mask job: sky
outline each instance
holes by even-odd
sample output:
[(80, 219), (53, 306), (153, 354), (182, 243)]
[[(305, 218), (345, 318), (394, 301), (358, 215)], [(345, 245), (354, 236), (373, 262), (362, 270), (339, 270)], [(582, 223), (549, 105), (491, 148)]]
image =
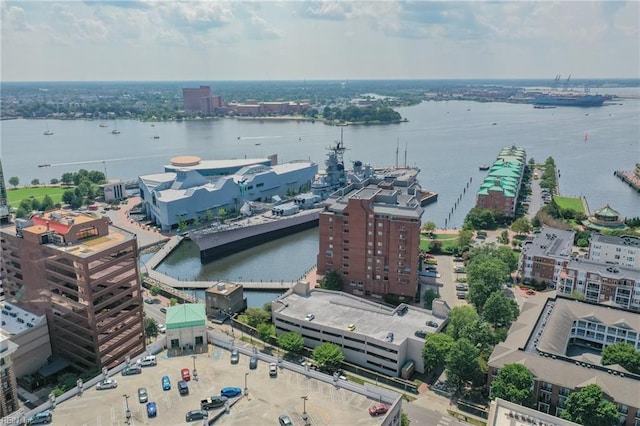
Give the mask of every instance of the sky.
[(167, 1), (158, 0), (116, 1), (0, 1), (1, 21), (1, 81), (157, 81), (411, 79), (458, 79), (553, 78), (558, 74), (575, 78), (640, 78), (640, 1), (469, 1), (461, 2), (439, 1)]

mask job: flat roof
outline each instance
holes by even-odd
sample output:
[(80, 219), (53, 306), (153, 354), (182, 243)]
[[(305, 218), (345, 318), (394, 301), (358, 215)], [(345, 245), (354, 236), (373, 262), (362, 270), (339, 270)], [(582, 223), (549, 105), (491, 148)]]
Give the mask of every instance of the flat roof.
[[(491, 401), (489, 416), (487, 420), (487, 426), (528, 426), (533, 424), (540, 425), (545, 424), (549, 426), (580, 426), (579, 424), (542, 412), (507, 401), (500, 398)], [(536, 423), (532, 423), (535, 419)]]
[[(389, 331), (394, 333), (394, 344), (400, 344), (407, 338), (422, 340), (416, 337), (414, 333), (418, 330), (424, 330), (433, 334), (441, 327), (445, 319), (436, 317), (428, 311), (417, 307), (410, 306), (404, 315), (394, 314), (395, 309), (384, 305), (343, 293), (319, 289), (313, 289), (307, 297), (293, 292), (278, 299), (284, 305), (282, 309), (278, 309), (278, 313), (303, 322), (307, 314), (315, 315), (313, 322), (331, 328), (347, 331), (347, 326), (351, 324), (356, 326), (355, 330), (349, 333), (369, 336), (378, 340), (384, 341)], [(428, 321), (434, 321), (438, 327), (426, 326)]]
[(8, 302), (5, 301), (0, 303), (1, 313), (0, 317), (2, 322), (2, 332), (9, 335), (15, 335), (27, 330), (29, 330), (47, 320), (45, 315), (37, 315)]
[(532, 241), (527, 241), (522, 247), (523, 253), (529, 256), (569, 256), (572, 252), (575, 231), (571, 230), (563, 230), (547, 227), (543, 227), (534, 237)]
[(170, 160), (173, 163), (164, 166), (165, 170), (173, 170), (177, 168), (196, 170), (211, 170), (231, 168), (239, 168), (250, 165), (267, 162), (271, 161), (267, 158), (246, 158), (234, 159), (212, 160), (202, 160), (198, 157), (192, 156), (183, 156), (179, 157), (175, 157)]

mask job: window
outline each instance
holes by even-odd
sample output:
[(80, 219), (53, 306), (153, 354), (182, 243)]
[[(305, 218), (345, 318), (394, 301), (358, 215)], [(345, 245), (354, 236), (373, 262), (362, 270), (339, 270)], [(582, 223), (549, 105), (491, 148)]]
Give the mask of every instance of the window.
[(256, 186), (256, 188), (259, 188), (264, 186), (264, 183), (258, 183)]

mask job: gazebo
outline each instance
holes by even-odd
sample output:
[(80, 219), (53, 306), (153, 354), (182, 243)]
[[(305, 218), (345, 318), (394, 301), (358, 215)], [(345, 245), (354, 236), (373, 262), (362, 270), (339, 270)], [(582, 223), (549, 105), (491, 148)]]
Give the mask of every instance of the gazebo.
[(586, 228), (598, 231), (601, 230), (624, 230), (628, 228), (621, 219), (619, 213), (608, 205), (594, 212), (594, 215), (583, 221), (582, 223)]

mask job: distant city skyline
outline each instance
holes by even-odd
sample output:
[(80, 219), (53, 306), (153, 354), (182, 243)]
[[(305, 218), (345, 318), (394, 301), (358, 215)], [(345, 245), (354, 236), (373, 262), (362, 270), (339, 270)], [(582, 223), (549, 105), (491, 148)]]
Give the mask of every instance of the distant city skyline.
[(599, 78), (640, 78), (640, 1), (544, 1), (530, 2), (370, 1), (366, 2), (344, 1), (195, 1), (183, 2), (141, 0), (131, 1), (1, 1), (1, 81), (155, 81), (430, 79), (497, 79), (554, 78), (557, 74), (578, 79)]

